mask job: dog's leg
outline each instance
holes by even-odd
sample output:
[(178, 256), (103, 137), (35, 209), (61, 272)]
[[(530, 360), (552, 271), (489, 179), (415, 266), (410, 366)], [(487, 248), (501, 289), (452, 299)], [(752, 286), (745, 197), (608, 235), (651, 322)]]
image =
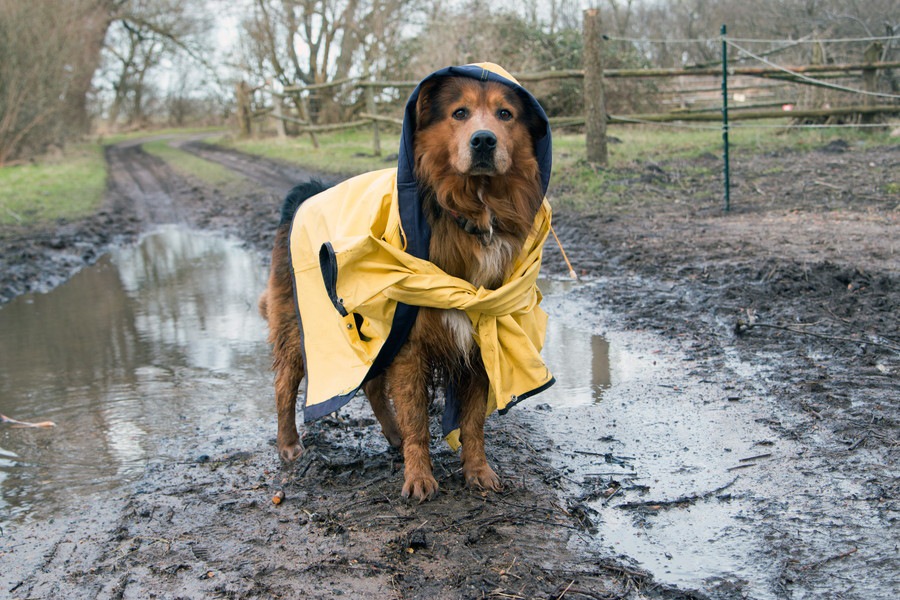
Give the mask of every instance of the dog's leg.
[(296, 403), (299, 386), (305, 374), (301, 351), (297, 340), (296, 346), (290, 342), (275, 345), (280, 347), (280, 351), (276, 351), (273, 366), (275, 373), (275, 387), (277, 418), (277, 446), (281, 459), (289, 463), (302, 456), (303, 450), (296, 425)]
[(269, 332), (268, 340), (272, 345), (277, 417), (277, 448), (282, 459), (289, 463), (300, 457), (303, 451), (296, 425), (296, 404), (298, 389), (305, 374), (300, 333), (296, 317), (289, 247), (289, 226), (283, 225), (277, 230), (272, 257), (272, 263), (268, 285), (259, 302), (260, 314), (267, 319)]
[(469, 487), (498, 491), (502, 489), (500, 479), (488, 464), (485, 453), (484, 428), (486, 413), (486, 403), (489, 383), (486, 374), (482, 368), (467, 373), (464, 380), (459, 382), (459, 391), (461, 404), (460, 437), (462, 445), (461, 458), (464, 478)]
[(414, 344), (407, 344), (395, 358), (387, 374), (401, 436), (405, 467), (402, 494), (404, 498), (412, 497), (420, 502), (431, 498), (437, 493), (438, 484), (432, 473), (432, 465), (429, 452), (427, 373), (428, 366), (422, 353)]
[(382, 431), (391, 446), (399, 449), (402, 445), (402, 438), (392, 409), (389, 402), (385, 387), (385, 378), (382, 374), (364, 385), (364, 390), (376, 417), (381, 425)]

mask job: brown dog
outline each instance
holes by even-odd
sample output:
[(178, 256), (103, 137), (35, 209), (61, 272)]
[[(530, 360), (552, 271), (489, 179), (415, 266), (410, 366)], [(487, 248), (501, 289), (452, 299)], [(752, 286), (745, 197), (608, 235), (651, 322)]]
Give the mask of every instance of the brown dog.
[[(494, 81), (450, 76), (427, 80), (422, 86), (415, 107), (414, 147), (415, 175), (421, 189), (422, 210), (431, 228), (429, 260), (450, 275), (466, 280), (476, 287), (495, 289), (505, 281), (530, 232), (544, 197), (534, 138), (545, 124), (514, 88)], [(464, 478), (469, 486), (499, 491), (501, 482), (486, 460), (483, 431), (489, 382), (469, 319), (464, 312), (422, 307), (407, 340), (385, 371), (362, 386), (390, 444), (403, 449), (406, 476), (401, 495), (421, 501), (433, 497), (438, 489), (429, 454), (428, 390), (437, 382), (452, 380), (461, 405), (459, 424)], [(260, 311), (269, 323), (269, 340), (273, 346), (278, 429), (277, 444), (281, 457), (289, 463), (302, 453), (295, 421), (297, 390), (305, 371), (295, 308), (288, 243), (290, 215), (284, 215), (276, 237), (268, 288), (260, 298)], [(306, 198), (325, 188), (314, 183), (297, 192)]]

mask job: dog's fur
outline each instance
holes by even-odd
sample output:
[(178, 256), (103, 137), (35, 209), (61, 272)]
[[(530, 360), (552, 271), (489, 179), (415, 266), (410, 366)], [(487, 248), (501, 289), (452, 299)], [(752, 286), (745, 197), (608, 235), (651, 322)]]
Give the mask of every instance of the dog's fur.
[[(496, 82), (485, 82), (463, 77), (444, 77), (424, 83), (417, 102), (414, 144), (415, 176), (424, 190), (423, 209), (432, 231), (429, 260), (449, 274), (492, 290), (506, 279), (530, 232), (543, 195), (533, 141), (543, 124), (514, 89)], [(404, 450), (405, 480), (401, 495), (421, 501), (433, 497), (438, 490), (429, 455), (428, 392), (436, 381), (453, 380), (461, 403), (460, 427), (463, 471), (467, 485), (496, 491), (502, 488), (498, 477), (487, 463), (484, 446), (484, 428), (488, 380), (474, 337), (470, 320), (463, 312), (422, 307), (408, 339), (386, 371), (364, 385), (365, 392), (390, 444)], [(273, 253), (269, 283), (260, 300), (260, 311), (269, 323), (269, 340), (273, 345), (278, 430), (277, 443), (282, 460), (291, 462), (303, 453), (294, 419), (297, 390), (305, 374), (294, 304), (288, 240), (292, 216), (302, 201), (326, 188), (313, 182), (296, 187), (286, 199)]]

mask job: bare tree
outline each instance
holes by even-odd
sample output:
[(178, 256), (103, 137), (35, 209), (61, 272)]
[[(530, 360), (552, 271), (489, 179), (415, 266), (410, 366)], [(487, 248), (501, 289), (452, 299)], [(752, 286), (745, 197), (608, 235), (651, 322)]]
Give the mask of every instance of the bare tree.
[(205, 35), (211, 27), (211, 22), (202, 0), (125, 0), (118, 8), (115, 20), (109, 28), (104, 51), (105, 65), (103, 80), (107, 80), (114, 96), (109, 108), (108, 121), (115, 128), (124, 113), (126, 125), (142, 125), (145, 121), (148, 97), (154, 92), (151, 73), (165, 60), (171, 61), (183, 54), (200, 63), (205, 63), (206, 45)]
[(116, 2), (104, 0), (47, 0), (40, 2), (23, 2), (16, 0), (0, 0), (0, 164), (41, 152), (51, 145), (60, 145), (73, 137), (83, 134), (88, 128), (87, 99), (92, 75), (99, 61), (99, 51)]
[[(273, 79), (285, 86), (321, 83), (344, 79), (352, 75), (362, 75), (378, 65), (383, 69), (390, 64), (390, 48), (399, 43), (403, 27), (414, 11), (416, 0), (255, 0), (252, 15), (244, 21), (243, 48), (245, 67), (258, 81)], [(310, 99), (313, 117), (322, 120), (339, 117), (339, 104), (348, 100), (339, 89), (319, 92)]]

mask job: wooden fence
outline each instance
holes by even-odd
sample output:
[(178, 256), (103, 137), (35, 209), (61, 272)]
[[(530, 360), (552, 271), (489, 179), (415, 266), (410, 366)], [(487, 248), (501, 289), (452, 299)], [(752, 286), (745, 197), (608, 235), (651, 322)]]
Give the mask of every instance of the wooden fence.
[[(401, 125), (402, 119), (378, 113), (377, 91), (388, 89), (410, 89), (418, 85), (417, 81), (372, 81), (356, 78), (350, 78), (320, 84), (285, 87), (278, 92), (269, 85), (251, 88), (245, 83), (237, 84), (238, 122), (241, 135), (250, 135), (252, 118), (275, 119), (279, 135), (286, 135), (285, 123), (293, 124), (300, 135), (309, 135), (313, 144), (318, 147), (317, 133), (367, 126), (372, 127), (374, 155), (381, 155), (380, 124)], [(563, 70), (513, 74), (523, 84), (565, 79), (583, 80), (584, 115), (550, 118), (551, 126), (585, 127), (588, 161), (603, 165), (607, 163), (606, 124), (631, 123), (701, 122), (722, 122), (721, 105), (702, 108), (687, 107), (658, 113), (617, 115), (607, 114), (604, 90), (606, 80), (636, 78), (687, 78), (696, 82), (699, 78), (723, 78), (723, 66), (696, 68), (666, 69), (605, 69), (602, 60), (602, 29), (597, 9), (587, 9), (584, 14), (584, 69)], [(785, 84), (789, 83), (813, 86), (830, 86), (822, 80), (858, 73), (862, 76), (862, 90), (875, 93), (878, 71), (900, 68), (900, 61), (878, 62), (874, 52), (869, 51), (860, 63), (804, 65), (779, 68), (768, 66), (728, 66), (726, 77), (744, 82), (738, 89), (752, 90), (759, 87), (749, 82), (762, 78)], [(729, 121), (782, 118), (809, 119), (857, 115), (869, 120), (873, 114), (900, 113), (898, 101), (874, 103), (875, 94), (868, 94), (858, 105), (824, 108), (805, 108), (786, 111), (782, 107), (788, 100), (769, 99), (767, 103), (729, 106)], [(361, 90), (365, 97), (365, 110), (346, 123), (314, 124), (310, 118), (309, 94), (342, 86)], [(255, 111), (250, 110), (251, 98), (256, 91), (271, 95), (271, 105)], [(296, 108), (296, 115), (285, 114), (284, 99), (290, 99)], [(713, 92), (719, 87), (691, 88), (696, 92)], [(733, 93), (737, 86), (729, 85)]]

